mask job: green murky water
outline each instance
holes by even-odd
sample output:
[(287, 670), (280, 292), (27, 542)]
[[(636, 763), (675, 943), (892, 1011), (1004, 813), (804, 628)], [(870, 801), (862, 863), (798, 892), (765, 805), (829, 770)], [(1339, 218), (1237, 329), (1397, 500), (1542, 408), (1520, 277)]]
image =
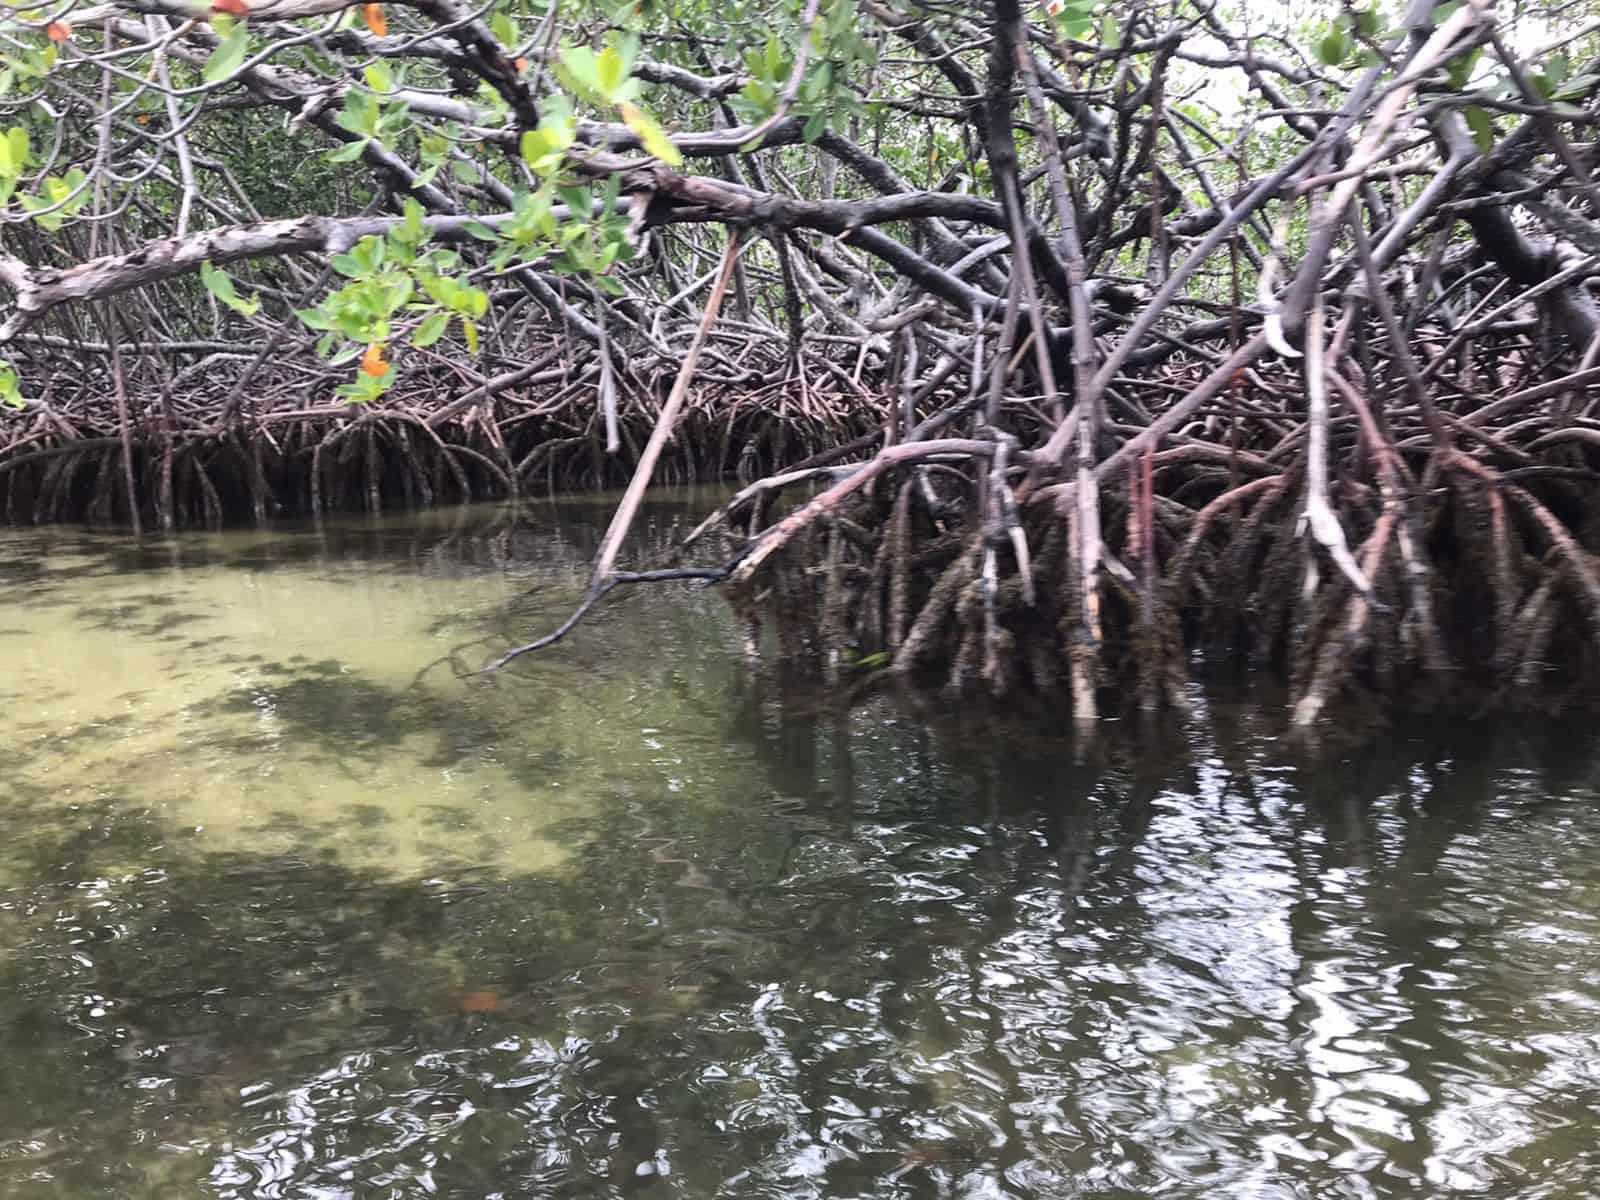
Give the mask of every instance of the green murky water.
[[(1587, 728), (1479, 727), (1400, 733), (1340, 762), (1295, 766), (1247, 707), (1211, 703), (1172, 747), (1079, 756), (1045, 738), (933, 732), (884, 699), (820, 716), (744, 670), (717, 598), (685, 588), (632, 594), (564, 645), (492, 682), (457, 675), (565, 615), (608, 509), (600, 500), (497, 510), (149, 542), (65, 530), (0, 532), (0, 1193), (8, 1197), (1139, 1197), (1594, 1196), (1600, 1182), (1600, 817), (1596, 751)], [(644, 537), (658, 544), (689, 526), (703, 506), (659, 502)]]

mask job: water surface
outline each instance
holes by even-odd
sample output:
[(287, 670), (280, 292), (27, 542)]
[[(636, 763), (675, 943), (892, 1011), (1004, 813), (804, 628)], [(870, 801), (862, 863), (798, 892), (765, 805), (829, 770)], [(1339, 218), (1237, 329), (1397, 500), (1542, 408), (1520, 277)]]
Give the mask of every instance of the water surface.
[[(160, 540), (60, 529), (0, 533), (0, 1194), (21, 1197), (1066, 1197), (1592, 1196), (1600, 1187), (1600, 828), (1595, 751), (1585, 728), (1501, 724), (1395, 733), (1331, 762), (1299, 763), (1272, 740), (1282, 715), (1213, 697), (1170, 745), (1108, 740), (1090, 753), (1040, 731), (924, 724), (888, 699), (824, 710), (741, 665), (734, 633), (715, 595), (677, 586), (623, 596), (568, 641), (492, 680), (461, 677), (512, 643), (553, 626), (576, 598), (608, 506), (582, 501)], [(659, 501), (641, 541), (656, 547), (692, 526), (705, 502)]]

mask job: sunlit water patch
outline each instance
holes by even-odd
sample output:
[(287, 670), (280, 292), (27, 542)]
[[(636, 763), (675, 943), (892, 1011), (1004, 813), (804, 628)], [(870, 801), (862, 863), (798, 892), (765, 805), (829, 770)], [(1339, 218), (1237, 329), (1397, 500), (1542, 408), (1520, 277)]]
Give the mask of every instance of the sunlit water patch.
[[(0, 1194), (22, 1196), (1326, 1197), (1405, 1196), (1581, 1197), (1600, 1191), (1600, 838), (1594, 754), (1579, 730), (1476, 729), (1389, 738), (1345, 759), (1297, 765), (1273, 744), (1274, 713), (1211, 701), (1176, 745), (1083, 752), (1036, 731), (929, 730), (885, 699), (821, 715), (739, 661), (735, 634), (715, 595), (681, 586), (623, 596), (567, 641), (499, 678), (468, 676), (496, 652), (557, 622), (580, 592), (607, 506), (581, 502), (147, 541), (65, 530), (0, 532), (0, 1068)], [(671, 500), (653, 507), (641, 539), (657, 551), (692, 525), (701, 507)]]

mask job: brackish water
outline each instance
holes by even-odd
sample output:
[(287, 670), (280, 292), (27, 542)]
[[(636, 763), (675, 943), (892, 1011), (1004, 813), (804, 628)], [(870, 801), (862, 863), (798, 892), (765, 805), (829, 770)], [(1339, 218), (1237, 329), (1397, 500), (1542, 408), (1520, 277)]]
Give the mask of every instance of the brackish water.
[[(1170, 744), (1127, 748), (1114, 734), (1088, 753), (1033, 730), (929, 728), (887, 698), (822, 712), (745, 667), (717, 597), (677, 586), (621, 596), (567, 642), (492, 680), (459, 675), (566, 614), (609, 508), (588, 501), (146, 541), (69, 529), (0, 532), (0, 1189), (5, 1197), (1139, 1197), (1592, 1196), (1600, 1192), (1600, 750), (1587, 727), (1486, 725), (1396, 731), (1344, 757), (1300, 762), (1273, 740), (1282, 713), (1213, 696)], [(705, 505), (659, 501), (642, 540), (658, 546), (690, 527)]]

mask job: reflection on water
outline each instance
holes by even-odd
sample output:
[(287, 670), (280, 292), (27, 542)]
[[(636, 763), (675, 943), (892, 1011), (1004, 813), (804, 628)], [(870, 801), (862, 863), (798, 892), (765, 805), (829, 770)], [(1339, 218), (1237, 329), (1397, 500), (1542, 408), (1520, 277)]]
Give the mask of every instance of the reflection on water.
[[(61, 530), (0, 532), (0, 1193), (9, 1196), (1137, 1197), (1592, 1196), (1600, 1185), (1600, 817), (1595, 808), (1596, 756), (1579, 731), (1500, 727), (1399, 734), (1344, 760), (1299, 765), (1273, 745), (1274, 715), (1212, 700), (1177, 744), (1079, 755), (1036, 734), (929, 729), (886, 700), (815, 716), (742, 670), (718, 600), (692, 588), (639, 593), (612, 604), (598, 622), (505, 678), (460, 679), (498, 647), (558, 620), (578, 592), (606, 507), (581, 500), (514, 515), (501, 510), (150, 543)], [(645, 536), (659, 544), (691, 523), (699, 507), (658, 503)]]

